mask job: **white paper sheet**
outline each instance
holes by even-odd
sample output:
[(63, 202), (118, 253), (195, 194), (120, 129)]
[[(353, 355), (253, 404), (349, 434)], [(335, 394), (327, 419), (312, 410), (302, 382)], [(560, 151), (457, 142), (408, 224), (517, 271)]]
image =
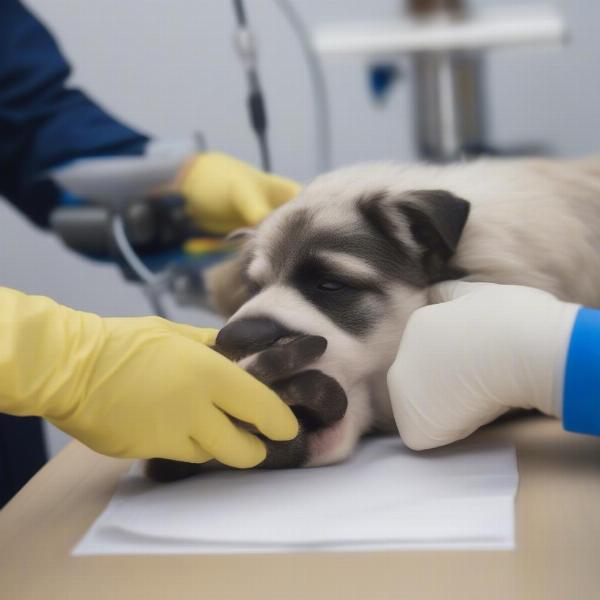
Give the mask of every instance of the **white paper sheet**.
[(425, 453), (415, 453), (406, 449), (396, 437), (366, 440), (349, 461), (340, 465), (319, 468), (275, 471), (233, 471), (215, 472), (171, 484), (155, 484), (144, 479), (135, 468), (123, 478), (108, 506), (74, 550), (74, 554), (212, 554), (397, 549), (510, 549), (514, 547), (514, 502), (518, 481), (514, 448), (466, 444)]

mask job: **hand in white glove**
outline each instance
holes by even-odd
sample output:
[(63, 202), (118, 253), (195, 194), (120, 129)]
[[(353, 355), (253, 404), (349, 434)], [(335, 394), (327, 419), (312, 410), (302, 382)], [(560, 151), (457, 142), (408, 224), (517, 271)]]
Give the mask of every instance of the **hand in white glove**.
[(388, 374), (388, 383), (394, 415), (402, 439), (410, 447), (419, 450), (440, 446), (462, 439), (511, 408), (535, 408), (549, 415), (560, 416), (562, 411), (562, 388), (565, 362), (572, 328), (579, 306), (562, 302), (547, 292), (526, 287), (455, 281), (433, 286), (431, 299), (435, 304), (418, 309), (409, 320), (401, 341), (397, 357)]

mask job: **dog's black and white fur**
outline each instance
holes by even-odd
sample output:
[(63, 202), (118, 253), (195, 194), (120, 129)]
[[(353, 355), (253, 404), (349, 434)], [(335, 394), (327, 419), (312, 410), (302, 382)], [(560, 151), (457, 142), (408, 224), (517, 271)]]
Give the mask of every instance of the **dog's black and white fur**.
[[(405, 323), (412, 312), (428, 302), (428, 286), (441, 280), (463, 277), (470, 280), (529, 285), (549, 291), (564, 300), (591, 306), (600, 306), (600, 157), (562, 162), (543, 159), (485, 159), (450, 166), (382, 164), (354, 166), (323, 175), (306, 187), (297, 198), (280, 208), (249, 234), (237, 259), (213, 276), (212, 287), (217, 304), (233, 315), (223, 332), (222, 341), (231, 350), (246, 324), (260, 316), (277, 324), (282, 336), (303, 333), (325, 337), (329, 345), (315, 367), (337, 380), (346, 392), (348, 403), (344, 416), (334, 424), (309, 434), (305, 455), (295, 464), (320, 465), (342, 460), (350, 454), (361, 435), (374, 429), (394, 431), (395, 427), (385, 383), (386, 372), (394, 359)], [(239, 362), (244, 366), (256, 358), (250, 355)], [(253, 352), (241, 349), (236, 358)]]

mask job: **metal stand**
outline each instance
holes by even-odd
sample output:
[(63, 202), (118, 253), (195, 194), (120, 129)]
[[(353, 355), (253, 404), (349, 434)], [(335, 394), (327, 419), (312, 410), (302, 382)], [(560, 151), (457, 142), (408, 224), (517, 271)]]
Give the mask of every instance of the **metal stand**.
[(482, 89), (480, 78), (480, 57), (472, 53), (421, 53), (414, 56), (414, 92), (415, 136), (418, 152), (421, 157), (435, 161), (449, 161), (458, 159), (468, 154), (476, 153), (484, 146), (485, 132), (484, 125)]
[(471, 10), (464, 0), (407, 0), (403, 5), (404, 18), (395, 22), (366, 22), (332, 25), (318, 29), (314, 36), (315, 45), (322, 55), (358, 55), (375, 62), (385, 57), (409, 55), (412, 60), (414, 80), (414, 132), (417, 150), (421, 157), (435, 161), (449, 161), (486, 151), (484, 101), (481, 77), (484, 52), (493, 48), (548, 43), (562, 43), (566, 38), (566, 28), (560, 13), (551, 5), (520, 6), (508, 8), (504, 5), (483, 11)]
[[(415, 138), (420, 156), (433, 161), (449, 161), (458, 159), (468, 153), (470, 149), (482, 148), (484, 139), (482, 90), (480, 82), (480, 57), (477, 53), (464, 51), (416, 52), (413, 57), (414, 83)], [(442, 19), (458, 21), (467, 18), (467, 10), (463, 0), (409, 0), (407, 9), (408, 15), (413, 18), (431, 22)]]

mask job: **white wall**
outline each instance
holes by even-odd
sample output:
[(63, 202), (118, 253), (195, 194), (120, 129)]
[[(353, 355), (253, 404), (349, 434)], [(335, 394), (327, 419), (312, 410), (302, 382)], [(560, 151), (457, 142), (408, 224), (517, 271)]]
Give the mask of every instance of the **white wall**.
[[(106, 0), (91, 2), (70, 0), (30, 0), (26, 3), (52, 28), (75, 67), (74, 81), (124, 120), (153, 135), (168, 137), (186, 136), (198, 128), (205, 133), (210, 145), (256, 163), (257, 153), (244, 108), (245, 84), (231, 41), (233, 22), (230, 2), (223, 0)], [(496, 52), (488, 60), (489, 124), (492, 142), (502, 145), (536, 142), (545, 144), (558, 154), (571, 155), (598, 150), (600, 125), (600, 74), (598, 70), (600, 3), (583, 0), (562, 2), (574, 39), (566, 49), (543, 49)], [(64, 250), (51, 236), (35, 230), (6, 205), (0, 205), (0, 282), (29, 292), (44, 293), (74, 307), (110, 315), (148, 314), (148, 307), (137, 289), (123, 282), (113, 266), (93, 264)], [(267, 95), (275, 169), (304, 181), (314, 175), (311, 95), (305, 66), (289, 27), (271, 0), (247, 0), (251, 22), (259, 36), (262, 74)], [(402, 80), (383, 107), (372, 104), (367, 94), (365, 67), (359, 59), (329, 60), (325, 68), (330, 92), (335, 165), (376, 158), (412, 159), (410, 81)], [(295, 5), (309, 25), (361, 18), (384, 18), (396, 15), (398, 0), (296, 0)], [(210, 323), (210, 315), (176, 311), (177, 318), (196, 323)], [(52, 450), (63, 444), (63, 438), (51, 434)], [(478, 4), (499, 4), (500, 0), (479, 0)]]

